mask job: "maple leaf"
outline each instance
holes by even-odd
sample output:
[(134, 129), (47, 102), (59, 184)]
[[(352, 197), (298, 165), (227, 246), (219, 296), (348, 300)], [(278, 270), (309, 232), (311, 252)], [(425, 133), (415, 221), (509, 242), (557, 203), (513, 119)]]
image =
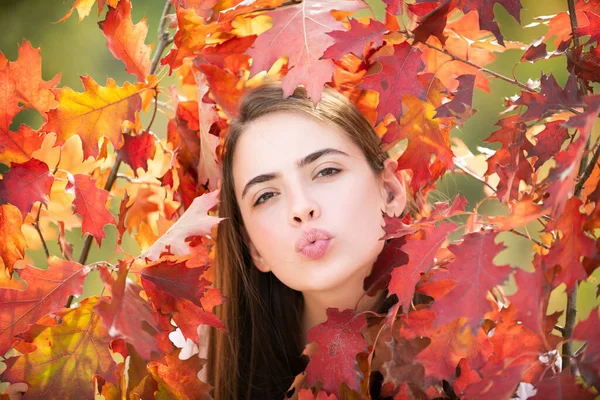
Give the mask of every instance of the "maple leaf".
[(90, 233), (100, 245), (105, 235), (103, 229), (105, 225), (110, 224), (116, 225), (114, 217), (106, 208), (106, 202), (110, 193), (103, 189), (98, 188), (94, 179), (85, 174), (74, 174), (73, 181), (68, 183), (66, 189), (70, 191), (73, 186), (75, 197), (73, 201), (74, 211), (82, 217), (82, 234)]
[(26, 330), (29, 324), (34, 324), (43, 316), (55, 311), (63, 306), (70, 295), (78, 296), (82, 293), (84, 280), (90, 269), (78, 263), (63, 260), (51, 255), (48, 259), (48, 269), (42, 270), (29, 266), (19, 271), (19, 277), (27, 282), (27, 290), (20, 291), (14, 290), (0, 289), (0, 354), (5, 354), (14, 342), (14, 336)]
[(431, 36), (437, 37), (441, 44), (444, 45), (447, 39), (443, 32), (445, 29), (449, 11), (453, 10), (454, 6), (451, 1), (443, 1), (436, 8), (436, 4), (431, 2), (411, 4), (407, 6), (411, 12), (419, 16), (418, 25), (413, 31), (415, 42), (426, 43), (428, 38)]
[(114, 338), (119, 337), (134, 345), (139, 354), (146, 359), (150, 359), (152, 352), (160, 353), (154, 334), (159, 330), (151, 306), (140, 295), (142, 288), (134, 282), (127, 278), (129, 269), (125, 263), (121, 262), (119, 266), (118, 275), (115, 279), (106, 268), (100, 268), (100, 275), (105, 284), (111, 289), (111, 296), (110, 300), (104, 297), (100, 298), (95, 308), (109, 334)]
[(150, 57), (152, 46), (144, 44), (148, 29), (145, 18), (135, 25), (132, 24), (131, 15), (131, 2), (126, 0), (119, 2), (116, 8), (110, 8), (104, 20), (97, 23), (104, 33), (107, 39), (107, 46), (115, 58), (119, 59), (125, 63), (127, 72), (136, 75), (140, 82), (145, 82), (147, 74), (149, 74), (151, 62)]
[(185, 299), (202, 308), (201, 297), (211, 283), (202, 277), (207, 268), (188, 268), (186, 265), (187, 260), (160, 260), (144, 268), (141, 272), (142, 284), (145, 289), (148, 282), (154, 287), (152, 291), (158, 290), (166, 293), (179, 300)]
[(173, 352), (165, 356), (165, 363), (157, 362), (153, 361), (148, 363), (148, 369), (158, 384), (159, 389), (155, 396), (165, 398), (208, 400), (212, 398), (209, 393), (212, 388), (212, 386), (198, 379), (197, 374), (202, 369), (206, 362), (206, 360), (196, 357), (192, 357), (186, 360), (182, 360), (178, 357), (182, 349), (178, 349)]
[(118, 151), (121, 158), (124, 162), (131, 166), (131, 167), (137, 177), (137, 169), (140, 168), (147, 172), (148, 170), (148, 161), (154, 157), (156, 149), (155, 146), (156, 141), (155, 136), (148, 132), (142, 132), (141, 134), (133, 136), (134, 135), (124, 135), (124, 144)]
[(209, 210), (217, 204), (217, 199), (219, 190), (212, 192), (208, 192), (196, 198), (182, 216), (170, 227), (168, 231), (143, 253), (138, 257), (142, 259), (147, 258), (155, 262), (166, 246), (170, 246), (170, 250), (171, 254), (181, 256), (190, 254), (190, 250), (188, 245), (185, 241), (186, 238), (192, 236), (201, 236), (210, 234), (213, 226), (225, 218), (212, 216), (207, 214)]
[(436, 161), (448, 168), (453, 168), (453, 154), (450, 146), (449, 129), (441, 126), (442, 119), (433, 118), (435, 110), (432, 104), (410, 95), (405, 95), (402, 100), (408, 108), (408, 112), (402, 116), (400, 122), (388, 125), (388, 133), (382, 138), (382, 142), (391, 144), (403, 139), (408, 139), (408, 144), (398, 161), (398, 170), (410, 169), (414, 172), (411, 181), (411, 187), (416, 191), (423, 186), (432, 182), (440, 176), (443, 171), (436, 167), (440, 164), (430, 164), (431, 156), (435, 155)]
[[(389, 294), (395, 294), (399, 297), (394, 309), (401, 306), (405, 314), (408, 314), (409, 307), (408, 307), (414, 296), (416, 284), (420, 281), (422, 274), (426, 273), (434, 264), (436, 253), (439, 248), (447, 238), (449, 234), (456, 230), (457, 226), (452, 223), (443, 223), (439, 226), (433, 227), (426, 231), (426, 237), (416, 240), (408, 240), (401, 250), (408, 254), (409, 260), (408, 264), (396, 267), (391, 273), (391, 279), (388, 286)], [(394, 314), (391, 320), (395, 320), (395, 313), (391, 313)]]
[[(455, 255), (455, 259), (447, 266), (449, 279), (456, 281), (456, 286), (447, 294), (434, 302), (430, 309), (436, 313), (436, 324), (444, 324), (457, 318), (466, 317), (468, 325), (473, 329), (477, 328), (489, 306), (486, 300), (487, 292), (495, 286), (503, 283), (508, 277), (512, 269), (507, 266), (496, 266), (493, 262), (494, 257), (502, 250), (504, 246), (493, 242), (499, 233), (490, 231), (483, 233), (473, 233), (463, 236), (464, 242), (448, 246), (448, 250)], [(439, 271), (437, 276), (441, 275), (443, 271)]]
[(23, 223), (23, 218), (19, 209), (15, 206), (11, 204), (4, 204), (0, 206), (0, 287), (14, 287), (14, 283), (11, 285), (8, 281), (11, 279), (14, 265), (16, 261), (24, 258), (25, 253), (24, 251), (27, 245), (26, 240), (21, 231), (21, 227)]
[(365, 314), (358, 314), (351, 310), (341, 310), (334, 308), (327, 308), (327, 321), (312, 328), (308, 332), (307, 337), (308, 341), (315, 342), (318, 347), (317, 351), (312, 356), (306, 368), (307, 380), (310, 385), (316, 384), (317, 381), (321, 381), (323, 389), (338, 396), (338, 385), (344, 381), (352, 390), (360, 391), (360, 375), (358, 371), (356, 359), (357, 353), (367, 350), (367, 345), (360, 333), (361, 329), (367, 325)]
[(324, 34), (336, 30), (340, 30), (344, 26), (332, 16), (331, 10), (354, 11), (366, 6), (362, 1), (350, 0), (330, 0), (327, 4), (314, 0), (306, 0), (299, 4), (269, 11), (265, 13), (272, 18), (273, 24), (271, 28), (258, 36), (254, 43), (246, 53), (252, 57), (251, 75), (255, 75), (262, 70), (268, 70), (280, 57), (288, 56), (288, 63), (289, 71), (283, 79), (282, 84), (284, 98), (290, 96), (298, 85), (304, 85), (310, 98), (316, 104), (320, 98), (324, 83), (331, 80), (334, 70), (333, 60), (327, 59), (321, 59), (327, 48), (334, 44), (334, 38)]
[(19, 48), (17, 61), (9, 62), (10, 77), (15, 81), (15, 92), (17, 100), (22, 102), (28, 107), (34, 108), (46, 119), (45, 113), (58, 106), (51, 89), (55, 87), (60, 81), (61, 74), (59, 73), (49, 81), (42, 80), (42, 73), (40, 49), (34, 49), (28, 41), (25, 39)]
[[(379, 92), (379, 102), (377, 107), (378, 115), (377, 122), (382, 121), (388, 114), (392, 114), (397, 120), (402, 114), (402, 104), (405, 100), (404, 95), (409, 93), (417, 98), (424, 98), (425, 91), (421, 85), (417, 78), (417, 73), (423, 70), (425, 65), (421, 59), (421, 51), (417, 48), (412, 46), (407, 42), (394, 45), (394, 54), (389, 56), (383, 56), (376, 59), (382, 64), (382, 68), (381, 72), (375, 74), (367, 75), (360, 87), (372, 90)], [(411, 109), (410, 105), (407, 106)]]
[[(237, 118), (238, 115), (239, 103), (243, 95), (243, 82), (239, 77), (216, 66), (208, 64), (197, 65), (197, 67), (204, 75), (209, 88), (216, 101), (223, 109), (229, 118)], [(202, 107), (210, 107), (205, 104), (202, 104)]]
[(50, 172), (48, 166), (43, 162), (36, 159), (32, 159), (24, 163), (11, 163), (11, 169), (5, 173), (3, 178), (0, 182), (0, 204), (10, 203), (18, 207), (24, 219), (37, 201), (47, 206), (51, 188), (54, 181), (54, 177)]
[(89, 398), (93, 396), (94, 390), (90, 382), (94, 374), (112, 377), (116, 368), (109, 350), (110, 337), (93, 308), (98, 302), (97, 296), (83, 299), (77, 308), (59, 310), (55, 315), (62, 322), (49, 325), (34, 324), (21, 335), (23, 339), (16, 343), (15, 348), (25, 354), (6, 360), (7, 369), (3, 374), (3, 380), (14, 382), (26, 382), (29, 386), (26, 396), (50, 399), (62, 399)]
[[(96, 0), (75, 0), (71, 9), (57, 22), (62, 22), (69, 18), (74, 11), (77, 10), (79, 17), (79, 22), (89, 15), (94, 4)], [(99, 17), (107, 1), (111, 7), (116, 8), (120, 0), (98, 0), (98, 11), (97, 13)], [(123, 0), (123, 2), (128, 1), (130, 0)]]
[(387, 27), (379, 21), (371, 20), (368, 25), (363, 24), (354, 19), (349, 19), (350, 30), (340, 30), (329, 32), (326, 34), (335, 39), (335, 43), (324, 51), (323, 58), (341, 59), (345, 54), (352, 53), (361, 58), (366, 45), (371, 45), (376, 48), (383, 44), (383, 34), (388, 31)]
[(587, 26), (580, 27), (574, 30), (573, 34), (579, 36), (584, 36), (589, 35), (590, 37), (585, 44), (587, 45), (591, 43), (596, 42), (600, 39), (600, 17), (591, 11), (584, 11), (584, 13), (588, 19), (589, 23)]
[(79, 135), (82, 141), (84, 160), (90, 156), (97, 157), (99, 152), (98, 142), (102, 136), (106, 136), (116, 150), (122, 145), (122, 125), (124, 121), (135, 121), (135, 114), (141, 109), (142, 103), (140, 92), (148, 88), (138, 88), (126, 82), (122, 87), (118, 87), (112, 78), (108, 78), (106, 87), (101, 87), (90, 76), (81, 76), (85, 91), (82, 93), (78, 93), (69, 88), (55, 89), (53, 91), (59, 103), (59, 107), (48, 112), (48, 121), (40, 130), (44, 132), (55, 132), (57, 136), (55, 145), (62, 145), (70, 136)]

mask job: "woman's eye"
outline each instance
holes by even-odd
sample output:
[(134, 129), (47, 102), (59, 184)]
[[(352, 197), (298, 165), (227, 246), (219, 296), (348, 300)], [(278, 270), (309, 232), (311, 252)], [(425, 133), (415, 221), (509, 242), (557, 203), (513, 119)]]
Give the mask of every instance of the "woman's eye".
[(336, 168), (329, 167), (320, 171), (317, 175), (318, 176), (322, 174), (323, 172), (328, 171), (335, 171), (332, 173), (328, 173), (321, 176), (325, 176), (334, 175), (340, 172), (340, 170)]
[[(257, 200), (254, 204), (254, 206), (257, 206), (267, 201), (270, 197), (265, 197), (265, 196), (270, 194), (273, 195), (273, 193), (271, 192), (267, 192), (263, 194), (262, 194)], [(261, 202), (261, 198), (262, 199), (265, 198), (265, 200)]]

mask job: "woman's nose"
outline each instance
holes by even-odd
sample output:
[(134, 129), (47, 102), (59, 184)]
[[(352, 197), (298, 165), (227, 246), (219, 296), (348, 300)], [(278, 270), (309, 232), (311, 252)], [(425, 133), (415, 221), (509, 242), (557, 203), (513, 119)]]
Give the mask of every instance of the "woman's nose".
[(320, 208), (314, 199), (306, 192), (306, 188), (298, 187), (290, 190), (290, 218), (292, 223), (296, 224), (309, 221), (320, 216)]

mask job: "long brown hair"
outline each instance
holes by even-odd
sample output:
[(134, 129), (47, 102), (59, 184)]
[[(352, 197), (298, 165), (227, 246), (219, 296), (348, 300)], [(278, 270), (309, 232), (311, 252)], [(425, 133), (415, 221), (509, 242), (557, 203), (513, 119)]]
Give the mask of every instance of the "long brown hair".
[(216, 240), (215, 285), (227, 299), (214, 309), (228, 331), (210, 330), (207, 371), (208, 382), (214, 387), (213, 397), (218, 400), (241, 399), (282, 399), (296, 376), (304, 370), (308, 361), (307, 357), (302, 355), (305, 346), (302, 325), (303, 298), (301, 293), (286, 286), (271, 272), (263, 273), (255, 267), (247, 245), (244, 225), (235, 194), (232, 168), (234, 155), (239, 138), (249, 123), (267, 114), (282, 111), (301, 113), (341, 127), (352, 141), (361, 148), (375, 176), (383, 169), (383, 163), (389, 156), (381, 147), (381, 142), (374, 129), (358, 109), (341, 94), (330, 88), (325, 88), (321, 99), (316, 106), (308, 97), (304, 88), (300, 87), (288, 98), (284, 98), (281, 86), (277, 83), (268, 83), (248, 91), (241, 102), (238, 117), (232, 122), (224, 144), (222, 163), (222, 184), (220, 190), (219, 216), (227, 219), (220, 221)]

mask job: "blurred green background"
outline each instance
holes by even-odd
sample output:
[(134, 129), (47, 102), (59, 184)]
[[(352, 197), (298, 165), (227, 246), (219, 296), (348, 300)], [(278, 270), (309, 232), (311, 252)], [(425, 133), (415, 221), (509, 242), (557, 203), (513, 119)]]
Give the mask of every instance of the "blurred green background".
[[(105, 11), (98, 18), (96, 5), (89, 16), (79, 23), (77, 12), (64, 22), (55, 24), (70, 8), (73, 2), (69, 0), (65, 2), (41, 0), (0, 0), (0, 49), (9, 60), (16, 60), (19, 45), (23, 39), (29, 40), (34, 48), (41, 47), (43, 78), (48, 80), (58, 73), (62, 74), (61, 85), (66, 85), (77, 91), (84, 90), (79, 76), (89, 75), (104, 87), (107, 77), (113, 77), (120, 86), (126, 81), (136, 82), (135, 76), (126, 73), (122, 62), (113, 58), (106, 46), (106, 41), (96, 22), (104, 18)], [(492, 79), (490, 84), (491, 92), (475, 91), (474, 108), (479, 111), (462, 128), (456, 127), (452, 134), (463, 140), (474, 154), (478, 154), (477, 145), (495, 149), (499, 146), (482, 142), (494, 129), (500, 112), (504, 110), (503, 98), (520, 93), (517, 87), (503, 81)], [(522, 28), (534, 21), (534, 17), (552, 15), (567, 9), (567, 0), (522, 0), (521, 26), (497, 3), (494, 9), (496, 17), (505, 40), (529, 43), (543, 36), (548, 29), (544, 25)], [(539, 79), (542, 72), (553, 74), (562, 86), (567, 79), (566, 61), (564, 56), (532, 63), (518, 63), (524, 50), (509, 50), (498, 55), (496, 60), (486, 67), (509, 77), (513, 76), (525, 83), (529, 79)], [(466, 175), (449, 174), (438, 183), (435, 200), (453, 198), (456, 193), (461, 193), (468, 199), (470, 208), (484, 197), (481, 183)], [(496, 260), (498, 264), (509, 264), (531, 270), (532, 253), (530, 240), (506, 232), (500, 236), (507, 247)], [(133, 0), (132, 18), (134, 23), (146, 17), (149, 28), (147, 43), (156, 43), (158, 23), (165, 2), (158, 0)], [(116, 264), (114, 253), (116, 238), (116, 228), (108, 225), (105, 229), (107, 235), (99, 250), (95, 244), (88, 258), (88, 263), (105, 259)], [(595, 284), (584, 283), (578, 297), (579, 317), (585, 319), (597, 304)], [(35, 128), (41, 126), (42, 118), (29, 110), (18, 115), (13, 127), (23, 122)], [(99, 294), (101, 286), (96, 275), (92, 274), (86, 281), (83, 297)], [(558, 288), (553, 295), (550, 312), (563, 309), (566, 297), (564, 291)], [(74, 247), (74, 256), (78, 257), (82, 245), (81, 230), (74, 230), (66, 235)], [(167, 117), (159, 113), (152, 128), (159, 137), (166, 137)], [(502, 208), (493, 201), (486, 201), (479, 211), (494, 214), (502, 212)], [(43, 250), (27, 252), (38, 267), (45, 267)], [(383, 2), (376, 0), (370, 2), (377, 17), (383, 16)], [(528, 228), (531, 235), (535, 237), (540, 227), (532, 223)], [(116, 216), (120, 198), (112, 200), (111, 210)], [(509, 282), (505, 287), (507, 295), (515, 291), (514, 282)], [(124, 242), (131, 254), (135, 254), (136, 243)], [(49, 243), (51, 253), (60, 254), (57, 243)], [(170, 77), (163, 81), (163, 85), (175, 84), (175, 79)], [(554, 50), (553, 41), (548, 41), (548, 50)], [(600, 280), (600, 274), (596, 270), (595, 278)], [(150, 117), (146, 115), (142, 118), (145, 123)]]

